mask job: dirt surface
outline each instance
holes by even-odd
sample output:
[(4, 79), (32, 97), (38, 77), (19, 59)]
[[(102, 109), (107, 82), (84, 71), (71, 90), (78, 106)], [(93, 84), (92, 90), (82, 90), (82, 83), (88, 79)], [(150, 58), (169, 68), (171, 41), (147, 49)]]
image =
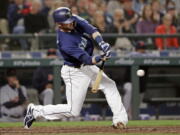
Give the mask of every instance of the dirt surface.
[(33, 127), (30, 129), (24, 129), (19, 127), (1, 128), (0, 129), (0, 135), (11, 134), (15, 135), (16, 134), (24, 134), (22, 135), (29, 134), (35, 134), (42, 133), (40, 134), (47, 133), (45, 134), (60, 133), (169, 133), (180, 134), (180, 126), (169, 126), (171, 127), (165, 126), (161, 126), (157, 127), (155, 126), (147, 127), (142, 127), (138, 126), (138, 127), (133, 126), (133, 127), (131, 126), (126, 129), (115, 129), (111, 127), (107, 126), (97, 126), (99, 127), (91, 126), (85, 127), (48, 127)]

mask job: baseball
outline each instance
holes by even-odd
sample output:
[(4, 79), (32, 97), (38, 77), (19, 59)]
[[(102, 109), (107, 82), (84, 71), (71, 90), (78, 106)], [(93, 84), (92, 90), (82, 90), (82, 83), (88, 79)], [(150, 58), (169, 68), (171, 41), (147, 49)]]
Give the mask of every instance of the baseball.
[(143, 69), (139, 69), (138, 71), (137, 69), (137, 76), (141, 77), (145, 75), (145, 71)]

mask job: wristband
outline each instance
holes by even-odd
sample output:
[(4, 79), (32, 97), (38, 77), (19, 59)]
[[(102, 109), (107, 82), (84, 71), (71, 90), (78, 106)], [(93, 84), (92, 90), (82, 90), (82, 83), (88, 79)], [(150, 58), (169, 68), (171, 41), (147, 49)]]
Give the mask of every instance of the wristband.
[(100, 46), (100, 43), (104, 42), (102, 37), (103, 36), (100, 35), (96, 36), (95, 40)]

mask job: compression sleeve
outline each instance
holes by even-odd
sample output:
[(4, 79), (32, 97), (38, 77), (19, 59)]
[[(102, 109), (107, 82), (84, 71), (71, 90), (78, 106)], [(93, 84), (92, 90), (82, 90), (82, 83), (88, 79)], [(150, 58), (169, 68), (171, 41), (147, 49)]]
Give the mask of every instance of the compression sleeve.
[(97, 29), (97, 28), (93, 26), (86, 20), (80, 17), (81, 16), (74, 15), (76, 23), (77, 27), (76, 25), (77, 29), (81, 30), (79, 31), (83, 31), (83, 32), (88, 34), (91, 35), (98, 30)]

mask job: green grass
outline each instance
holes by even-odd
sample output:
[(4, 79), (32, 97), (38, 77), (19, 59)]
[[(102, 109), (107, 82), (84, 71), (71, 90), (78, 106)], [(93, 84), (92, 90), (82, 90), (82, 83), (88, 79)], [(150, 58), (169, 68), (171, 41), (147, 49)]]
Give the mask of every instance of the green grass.
[[(56, 126), (72, 126), (70, 127), (77, 126), (108, 126), (112, 124), (112, 122), (110, 121), (87, 121), (89, 122), (81, 121), (76, 122), (72, 121), (74, 122), (37, 122), (33, 123), (33, 126), (41, 127), (42, 126), (49, 126), (47, 127), (52, 126), (52, 127)], [(139, 121), (135, 120), (137, 121), (129, 121), (128, 126), (175, 126), (176, 125), (180, 126), (180, 121), (178, 120), (146, 120), (148, 121), (144, 120)], [(14, 122), (10, 123), (2, 122), (1, 124), (0, 122), (0, 127), (18, 127), (23, 126), (23, 123), (21, 122)]]
[[(33, 127), (52, 127), (63, 126), (68, 127), (85, 126), (109, 126), (113, 123), (110, 121), (81, 121), (79, 122), (37, 122), (33, 123)], [(148, 121), (142, 120), (144, 121), (129, 121), (128, 125), (129, 127), (132, 126), (180, 126), (180, 120), (146, 120)], [(60, 134), (49, 134), (52, 135), (175, 135), (177, 134), (170, 134), (150, 133), (143, 134), (139, 133), (126, 133), (120, 134), (112, 133), (114, 134), (102, 133), (80, 133), (62, 133)], [(0, 125), (0, 127), (23, 127), (23, 123), (21, 122), (8, 123), (6, 122), (1, 122)], [(39, 133), (41, 134), (33, 134), (36, 135), (49, 135), (47, 134), (42, 133), (44, 134)], [(10, 135), (5, 133), (4, 133), (3, 135)], [(13, 134), (16, 135), (21, 135), (19, 134)], [(24, 134), (27, 135), (31, 135), (29, 134)], [(1, 135), (1, 132), (0, 134)]]

